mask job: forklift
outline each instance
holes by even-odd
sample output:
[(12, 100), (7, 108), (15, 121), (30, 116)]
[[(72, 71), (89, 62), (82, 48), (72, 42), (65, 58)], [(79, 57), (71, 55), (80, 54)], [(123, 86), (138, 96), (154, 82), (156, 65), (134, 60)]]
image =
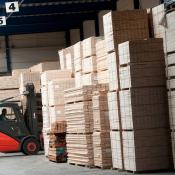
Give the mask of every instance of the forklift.
[[(1, 111), (0, 118), (0, 152), (5, 153), (23, 152), (26, 155), (34, 155), (38, 153), (41, 147), (41, 139), (38, 127), (38, 123), (36, 114), (35, 113), (36, 104), (35, 93), (35, 89), (33, 84), (28, 84), (25, 86), (26, 90), (23, 94), (18, 95), (14, 97), (7, 98), (0, 101), (0, 113)], [(22, 95), (26, 98), (26, 110), (24, 114), (23, 115), (22, 109), (17, 103), (13, 101), (8, 101)]]

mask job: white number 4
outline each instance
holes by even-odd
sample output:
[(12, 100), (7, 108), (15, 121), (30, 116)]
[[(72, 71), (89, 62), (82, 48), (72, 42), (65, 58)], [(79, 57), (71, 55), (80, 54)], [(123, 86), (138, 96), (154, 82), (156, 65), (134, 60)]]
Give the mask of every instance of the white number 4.
[(15, 2), (6, 2), (5, 4), (6, 8), (6, 12), (9, 13), (15, 12), (19, 12), (19, 6), (18, 1), (13, 1)]
[(0, 16), (0, 26), (2, 26), (6, 25), (6, 17), (4, 16)]

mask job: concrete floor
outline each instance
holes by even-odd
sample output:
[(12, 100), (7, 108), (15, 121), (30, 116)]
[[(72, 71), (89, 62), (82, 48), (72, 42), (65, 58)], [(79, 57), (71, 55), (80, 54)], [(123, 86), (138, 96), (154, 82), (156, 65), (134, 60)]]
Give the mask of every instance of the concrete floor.
[[(92, 169), (76, 166), (65, 164), (58, 164), (51, 162), (48, 161), (43, 155), (31, 156), (25, 156), (21, 154), (0, 154), (0, 175), (125, 175), (127, 174), (132, 175), (132, 173), (120, 172), (112, 170), (108, 170)], [(166, 172), (162, 173), (154, 173), (154, 174), (159, 175), (175, 175), (175, 172)], [(152, 173), (149, 173), (149, 175), (153, 174)]]

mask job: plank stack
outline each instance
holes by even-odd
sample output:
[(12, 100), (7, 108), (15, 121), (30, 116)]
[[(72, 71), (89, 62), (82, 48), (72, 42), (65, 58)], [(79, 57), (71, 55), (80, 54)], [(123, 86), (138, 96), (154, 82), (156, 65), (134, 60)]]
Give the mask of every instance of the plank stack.
[(74, 50), (74, 62), (75, 78), (75, 87), (81, 87), (82, 85), (82, 61), (83, 53), (82, 46), (82, 42), (79, 42), (77, 43), (73, 46)]
[(92, 137), (93, 129), (93, 115), (92, 106), (93, 108), (92, 101), (93, 91), (102, 89), (106, 89), (106, 85), (102, 85), (94, 86), (96, 85), (93, 85), (89, 86), (84, 86), (79, 88), (75, 88), (69, 89), (65, 91), (65, 110), (67, 126), (67, 138), (66, 136), (68, 155), (68, 162), (71, 164), (75, 164), (82, 165), (90, 167), (94, 165), (93, 148), (93, 141)]
[(171, 133), (172, 141), (173, 154), (174, 162), (174, 170), (175, 168), (175, 24), (174, 26), (175, 20), (175, 11), (169, 12), (171, 13), (166, 14), (167, 23), (166, 34), (167, 52), (166, 62), (167, 74), (167, 83), (169, 107), (169, 116)]
[(70, 77), (63, 79), (55, 79), (51, 80), (48, 84), (48, 98), (49, 110), (50, 124), (54, 123), (61, 119), (64, 120), (65, 120), (65, 112), (64, 107), (65, 109), (64, 102), (64, 90), (69, 89), (75, 86), (74, 79)]
[(97, 72), (96, 55), (96, 44), (97, 38), (95, 37), (91, 37), (82, 41), (83, 54), (82, 65), (82, 85), (86, 86), (87, 85), (93, 85), (97, 84)]
[(123, 161), (122, 144), (121, 142), (122, 138), (121, 127), (120, 114), (119, 95), (118, 90), (120, 89), (119, 72), (119, 67), (118, 48), (118, 44), (130, 40), (144, 39), (149, 37), (148, 22), (148, 16), (146, 10), (133, 10), (131, 11), (122, 11), (110, 12), (103, 16), (104, 30), (105, 44), (107, 55), (107, 60), (109, 79), (109, 91), (108, 96), (109, 116), (110, 120), (111, 138), (112, 155), (113, 163), (113, 168), (123, 169)]
[(94, 160), (94, 164), (96, 167), (105, 168), (111, 168), (112, 166), (112, 155), (111, 150), (110, 131), (109, 119), (108, 106), (107, 95), (107, 91), (97, 91), (93, 93), (92, 103), (93, 101), (93, 140)]
[(168, 113), (166, 90), (165, 69), (163, 46), (163, 39), (149, 39), (147, 40), (141, 40), (125, 42), (119, 45), (119, 65), (120, 89), (119, 93), (122, 136), (123, 155), (124, 165), (124, 169), (129, 171), (138, 172), (167, 169), (171, 168), (171, 155), (169, 139), (169, 126), (167, 117)]
[(60, 63), (61, 70), (66, 70), (64, 69), (69, 70), (72, 72), (73, 75), (74, 71), (74, 52), (73, 47), (69, 47), (58, 51)]
[[(1, 100), (15, 96), (17, 96), (19, 93), (20, 95), (19, 88), (20, 87), (18, 77), (14, 76), (3, 76), (5, 77), (0, 77), (1, 84), (0, 85), (0, 100)], [(11, 101), (15, 101), (19, 103), (20, 103), (20, 97), (21, 96), (17, 97), (11, 100)]]
[(66, 122), (61, 120), (52, 124), (51, 129), (52, 130), (48, 133), (49, 137), (49, 144), (48, 159), (51, 161), (59, 163), (62, 163), (67, 161), (67, 157), (66, 140)]
[(96, 43), (96, 58), (97, 72), (97, 76), (98, 84), (104, 84), (109, 82), (108, 74), (107, 59), (107, 54), (105, 45), (105, 41), (102, 37), (101, 39), (98, 39)]
[[(42, 103), (43, 121), (43, 133), (44, 139), (45, 155), (48, 156), (49, 141), (49, 137), (47, 134), (50, 130), (51, 126), (49, 106), (49, 101), (48, 86), (50, 81), (54, 80), (58, 80), (63, 79), (61, 80), (68, 78), (69, 80), (72, 76), (72, 74), (70, 70), (48, 70), (50, 71), (46, 71), (41, 74), (41, 87), (42, 99)], [(53, 112), (52, 112), (55, 119), (56, 119), (55, 115), (60, 115), (60, 110), (61, 112), (60, 108), (58, 111), (53, 110)], [(51, 95), (52, 95), (50, 99), (50, 103), (54, 101), (55, 100), (55, 96), (54, 98), (52, 93)], [(62, 111), (64, 110), (62, 107)], [(57, 108), (52, 108), (55, 109)], [(51, 87), (53, 87), (52, 85)], [(59, 86), (58, 87), (59, 89)], [(63, 102), (64, 104), (64, 101)]]

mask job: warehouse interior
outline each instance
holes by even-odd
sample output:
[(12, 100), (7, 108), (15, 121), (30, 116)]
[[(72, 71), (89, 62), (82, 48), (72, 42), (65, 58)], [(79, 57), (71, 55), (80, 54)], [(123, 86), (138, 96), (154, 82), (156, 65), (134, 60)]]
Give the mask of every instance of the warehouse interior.
[(0, 164), (1, 174), (18, 175), (30, 174), (37, 175), (50, 175), (54, 174), (63, 175), (86, 174), (100, 175), (129, 174), (135, 173), (142, 174), (152, 174), (171, 175), (175, 174), (175, 69), (175, 0), (17, 0), (1, 0), (0, 5), (0, 126)]

